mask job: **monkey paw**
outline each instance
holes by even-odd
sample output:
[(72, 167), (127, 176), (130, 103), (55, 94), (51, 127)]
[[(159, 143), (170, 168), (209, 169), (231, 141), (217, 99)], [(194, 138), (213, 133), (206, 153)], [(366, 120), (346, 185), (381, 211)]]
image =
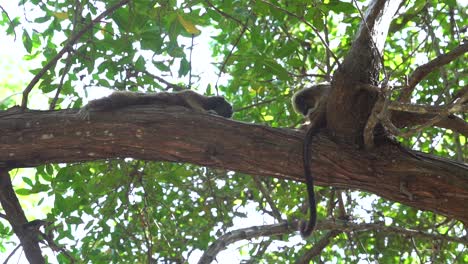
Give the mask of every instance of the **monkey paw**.
[(206, 113), (215, 115), (219, 115), (215, 110), (211, 109), (210, 110), (206, 110)]
[(77, 115), (79, 119), (84, 120), (89, 121), (90, 119), (90, 112), (89, 110), (86, 106), (82, 108), (78, 111)]

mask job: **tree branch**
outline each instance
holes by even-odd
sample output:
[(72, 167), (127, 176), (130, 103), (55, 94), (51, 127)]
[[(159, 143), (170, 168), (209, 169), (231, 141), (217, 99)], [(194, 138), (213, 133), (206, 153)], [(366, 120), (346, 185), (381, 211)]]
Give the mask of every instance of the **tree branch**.
[(36, 74), (28, 85), (23, 92), (23, 96), (21, 106), (24, 111), (27, 107), (28, 98), (29, 94), (33, 88), (39, 81), (49, 69), (51, 69), (64, 54), (71, 49), (74, 44), (79, 40), (81, 36), (91, 29), (94, 25), (100, 22), (103, 18), (112, 13), (117, 9), (129, 2), (129, 0), (122, 0), (109, 8), (99, 15), (88, 24), (85, 26), (68, 40), (64, 47), (58, 53)]
[(208, 264), (215, 260), (217, 254), (231, 244), (241, 240), (247, 240), (258, 237), (265, 236), (269, 236), (278, 235), (297, 230), (297, 223), (295, 228), (290, 226), (286, 223), (282, 223), (278, 224), (259, 226), (255, 226), (247, 228), (239, 229), (225, 234), (220, 237), (213, 243), (212, 243), (204, 253), (198, 262), (200, 264)]
[(19, 239), (29, 263), (36, 264), (40, 264), (45, 263), (45, 259), (44, 259), (38, 242), (37, 233), (29, 231), (23, 227), (28, 223), (24, 212), (14, 191), (8, 170), (5, 168), (0, 167), (0, 203), (5, 212), (7, 219), (12, 227), (14, 232)]
[[(411, 104), (407, 103), (395, 102), (391, 102), (388, 108), (388, 109), (393, 110), (422, 114), (439, 114), (444, 113), (442, 112), (451, 106), (447, 106), (441, 105), (442, 106), (425, 105)], [(460, 105), (459, 108), (453, 110), (457, 110), (462, 113), (468, 113), (468, 105)], [(458, 111), (453, 111), (454, 113)]]
[(297, 264), (306, 264), (310, 263), (312, 259), (321, 253), (323, 249), (329, 245), (332, 239), (341, 233), (342, 232), (337, 230), (333, 230), (331, 231), (326, 233), (319, 241), (315, 243), (313, 247), (304, 254), (296, 263)]
[[(304, 181), (302, 167), (302, 146), (305, 132), (237, 122), (213, 115), (194, 112), (182, 107), (144, 106), (134, 106), (112, 112), (93, 112), (91, 122), (79, 119), (75, 110), (21, 112), (12, 110), (0, 112), (0, 165), (13, 167), (34, 166), (45, 163), (74, 162), (127, 157), (144, 160), (187, 162), (204, 166), (222, 168), (262, 176)], [(417, 152), (418, 160), (396, 145), (382, 145), (370, 151), (358, 149), (351, 145), (335, 143), (322, 131), (312, 143), (312, 169), (318, 185), (358, 189), (374, 193), (382, 197), (418, 208), (443, 214), (449, 217), (468, 222), (465, 206), (468, 202), (468, 165)], [(399, 191), (403, 180), (407, 193)], [(412, 193), (413, 199), (409, 199), (407, 192)]]
[[(408, 126), (422, 125), (428, 122), (437, 116), (433, 114), (427, 114), (411, 113), (403, 111), (391, 111), (392, 122), (397, 128), (410, 127)], [(433, 124), (435, 126), (448, 129), (457, 132), (467, 137), (468, 137), (468, 123), (463, 119), (453, 115), (450, 115)]]
[(402, 92), (400, 97), (400, 101), (405, 102), (409, 102), (411, 94), (417, 84), (425, 77), (430, 73), (435, 70), (451, 62), (460, 56), (468, 52), (468, 41), (466, 41), (453, 50), (447, 53), (441, 55), (432, 60), (427, 63), (420, 66), (413, 72), (409, 78), (408, 84)]
[[(313, 248), (308, 252), (296, 263), (309, 263), (307, 260), (316, 255), (325, 247), (329, 244), (332, 238), (343, 232), (384, 232), (390, 235), (406, 236), (414, 238), (418, 238), (430, 240), (437, 240), (446, 241), (468, 245), (468, 240), (465, 238), (454, 237), (437, 233), (430, 233), (423, 231), (393, 226), (387, 226), (383, 223), (356, 223), (345, 221), (339, 221), (331, 219), (317, 222), (316, 231), (332, 230), (322, 237), (319, 242), (315, 244)], [(216, 258), (217, 254), (233, 243), (243, 240), (248, 240), (264, 236), (271, 236), (289, 234), (297, 232), (299, 221), (295, 220), (290, 223), (282, 223), (244, 228), (228, 232), (220, 237), (208, 247), (198, 262), (199, 264), (210, 263)]]

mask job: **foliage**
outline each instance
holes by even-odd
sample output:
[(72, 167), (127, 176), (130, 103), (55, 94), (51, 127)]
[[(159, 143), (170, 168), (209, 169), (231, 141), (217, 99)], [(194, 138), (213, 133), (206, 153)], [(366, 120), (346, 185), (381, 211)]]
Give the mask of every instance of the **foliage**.
[[(94, 96), (97, 87), (133, 91), (159, 91), (169, 88), (186, 87), (224, 96), (235, 106), (234, 119), (277, 127), (295, 127), (303, 121), (292, 109), (289, 100), (294, 91), (318, 82), (329, 81), (338, 65), (312, 28), (320, 32), (336, 57), (343, 60), (361, 20), (356, 4), (344, 1), (254, 1), (246, 0), (224, 1), (157, 1), (135, 0), (115, 11), (83, 34), (75, 44), (67, 42), (116, 1), (54, 1), (20, 0), (21, 13), (16, 17), (9, 17), (7, 11), (3, 12), (0, 24), (12, 36), (17, 35), (16, 45), (22, 44), (26, 51), (25, 60), (42, 62), (29, 72), (35, 75), (64, 48), (68, 49), (55, 66), (44, 74), (35, 89), (48, 96), (50, 103), (56, 101), (57, 108), (80, 108), (89, 95)], [(122, 159), (110, 161), (38, 166), (34, 176), (23, 178), (23, 186), (16, 190), (18, 195), (43, 194), (36, 206), (46, 211), (46, 203), (53, 203), (46, 218), (54, 223), (55, 240), (66, 247), (75, 258), (92, 263), (148, 263), (148, 252), (160, 262), (194, 262), (220, 234), (237, 228), (234, 223), (257, 213), (244, 209), (253, 205), (271, 224), (273, 212), (267, 198), (271, 198), (284, 219), (304, 218), (303, 204), (305, 188), (302, 184), (273, 178), (256, 180), (252, 176), (183, 164)], [(466, 10), (455, 1), (414, 0), (405, 2), (392, 24), (383, 55), (386, 73), (395, 87), (403, 86), (406, 77), (419, 65), (456, 47), (466, 36), (463, 27), (467, 25)], [(358, 231), (339, 234), (314, 260), (344, 263), (363, 261), (387, 263), (468, 263), (465, 246), (452, 242), (428, 239), (378, 231)], [(328, 217), (329, 200), (343, 201), (346, 213), (356, 222), (374, 222), (456, 236), (466, 235), (462, 224), (430, 212), (424, 212), (368, 194), (355, 191), (318, 188), (320, 218)], [(315, 232), (306, 245), (298, 240), (296, 233), (265, 238), (239, 248), (243, 258), (265, 263), (276, 262), (292, 262), (321, 239), (325, 232)], [(412, 98), (413, 102), (438, 105), (444, 103), (467, 82), (466, 55), (431, 74), (418, 86)], [(401, 141), (415, 149), (465, 161), (468, 153), (466, 138), (451, 131), (428, 127), (422, 134)], [(192, 52), (196, 53), (206, 45), (211, 45), (210, 61), (217, 67), (208, 68), (204, 62), (191, 59)], [(0, 221), (1, 252), (12, 233), (6, 221)], [(56, 258), (62, 263), (70, 260), (61, 252)], [(13, 105), (13, 100), (3, 101), (2, 108)], [(210, 71), (211, 79), (205, 79), (204, 71)], [(338, 205), (332, 215), (339, 217)], [(199, 42), (210, 36), (210, 43)], [(268, 191), (259, 191), (259, 184)], [(249, 222), (249, 226), (263, 224)], [(360, 9), (364, 2), (357, 2)]]

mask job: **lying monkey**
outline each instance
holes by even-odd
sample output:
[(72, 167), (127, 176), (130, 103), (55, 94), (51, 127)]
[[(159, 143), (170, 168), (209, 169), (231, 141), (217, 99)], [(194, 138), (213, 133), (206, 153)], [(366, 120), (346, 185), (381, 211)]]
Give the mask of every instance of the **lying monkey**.
[(111, 111), (133, 105), (149, 105), (153, 104), (172, 105), (182, 106), (196, 111), (213, 113), (230, 119), (233, 113), (232, 107), (222, 96), (207, 96), (201, 95), (191, 90), (184, 90), (178, 92), (170, 93), (166, 92), (154, 93), (140, 93), (125, 91), (118, 91), (111, 94), (110, 96), (91, 101), (79, 110), (78, 115), (83, 119), (89, 119), (90, 111)]

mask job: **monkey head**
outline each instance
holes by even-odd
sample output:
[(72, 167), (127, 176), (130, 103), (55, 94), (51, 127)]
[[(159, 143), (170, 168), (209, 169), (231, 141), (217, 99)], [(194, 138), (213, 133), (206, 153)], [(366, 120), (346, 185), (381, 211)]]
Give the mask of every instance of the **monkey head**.
[(298, 113), (302, 114), (303, 116), (310, 117), (311, 114), (318, 111), (323, 111), (323, 109), (318, 109), (324, 107), (329, 91), (331, 87), (329, 83), (323, 83), (325, 84), (320, 84), (310, 87), (302, 89), (298, 91), (293, 95), (292, 100), (294, 110)]

